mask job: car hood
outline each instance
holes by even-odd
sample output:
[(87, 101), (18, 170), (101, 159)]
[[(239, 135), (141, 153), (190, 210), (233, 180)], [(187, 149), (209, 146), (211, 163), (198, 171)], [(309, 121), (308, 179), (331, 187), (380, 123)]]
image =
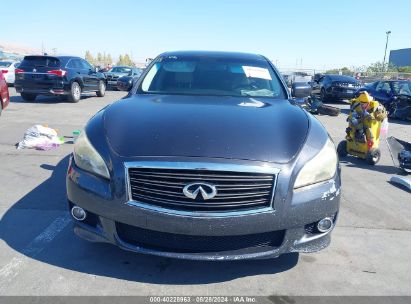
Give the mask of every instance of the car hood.
[(193, 96), (169, 95), (146, 95), (140, 94), (118, 101), (107, 108), (104, 113), (104, 126), (107, 139), (112, 149), (119, 155), (125, 157), (140, 157), (163, 156), (220, 158), (254, 160), (281, 163), (288, 162), (297, 155), (305, 141), (309, 126), (309, 119), (304, 110), (286, 100), (275, 100), (267, 98)]

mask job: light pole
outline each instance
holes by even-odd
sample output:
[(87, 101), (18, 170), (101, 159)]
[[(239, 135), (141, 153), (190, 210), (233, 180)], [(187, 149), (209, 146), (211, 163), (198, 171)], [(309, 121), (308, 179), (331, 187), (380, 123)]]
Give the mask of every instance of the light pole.
[(391, 31), (387, 31), (386, 34), (386, 41), (385, 50), (383, 62), (383, 71), (385, 71), (385, 64), (387, 49), (388, 44), (389, 36), (391, 33)]

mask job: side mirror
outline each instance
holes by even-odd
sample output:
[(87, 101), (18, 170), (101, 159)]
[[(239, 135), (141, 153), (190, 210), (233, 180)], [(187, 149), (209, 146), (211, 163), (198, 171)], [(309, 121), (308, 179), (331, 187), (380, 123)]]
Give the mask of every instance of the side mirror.
[(133, 82), (134, 78), (129, 76), (122, 76), (124, 77), (120, 77), (117, 81), (117, 86), (118, 90), (123, 91), (130, 91), (133, 85)]
[(309, 83), (301, 82), (296, 82), (292, 84), (291, 93), (292, 97), (297, 98), (305, 98), (310, 96), (311, 94), (312, 88), (310, 84)]

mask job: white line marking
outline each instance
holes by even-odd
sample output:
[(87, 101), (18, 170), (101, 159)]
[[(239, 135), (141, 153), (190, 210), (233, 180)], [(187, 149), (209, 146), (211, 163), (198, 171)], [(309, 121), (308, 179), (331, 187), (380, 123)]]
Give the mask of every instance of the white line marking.
[[(25, 264), (29, 258), (33, 258), (43, 251), (46, 245), (47, 245), (70, 223), (71, 219), (70, 215), (68, 213), (64, 215), (57, 218), (41, 233), (28, 244), (21, 252), (24, 255), (20, 257), (15, 257), (7, 264), (0, 269), (0, 281), (4, 281), (5, 278), (9, 282), (18, 275), (20, 270)], [(0, 289), (2, 289), (6, 286), (3, 285)]]

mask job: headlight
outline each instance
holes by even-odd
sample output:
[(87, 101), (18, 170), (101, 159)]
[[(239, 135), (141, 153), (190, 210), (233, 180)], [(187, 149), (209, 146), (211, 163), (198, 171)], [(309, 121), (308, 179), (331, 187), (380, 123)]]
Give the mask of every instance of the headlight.
[(74, 150), (74, 156), (75, 164), (80, 168), (91, 173), (96, 174), (105, 178), (110, 179), (110, 177), (107, 166), (102, 158), (94, 148), (87, 138), (85, 131), (82, 131), (75, 143)]
[(328, 139), (325, 145), (321, 150), (314, 158), (307, 162), (298, 174), (297, 178), (294, 185), (294, 188), (298, 188), (312, 184), (328, 180), (334, 177), (337, 168), (338, 160), (336, 150), (334, 145), (332, 141)]

